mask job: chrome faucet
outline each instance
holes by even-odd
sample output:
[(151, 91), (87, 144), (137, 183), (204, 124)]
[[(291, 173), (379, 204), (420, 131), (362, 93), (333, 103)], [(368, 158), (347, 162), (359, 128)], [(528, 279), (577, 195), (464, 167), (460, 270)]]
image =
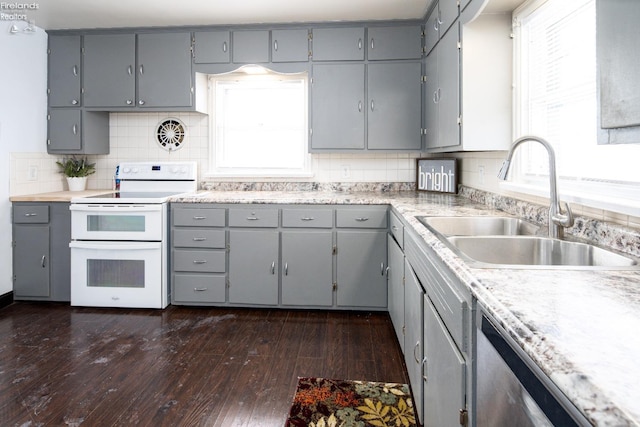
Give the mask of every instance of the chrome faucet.
[(549, 237), (560, 239), (563, 237), (563, 231), (564, 227), (571, 227), (574, 223), (574, 219), (569, 205), (565, 203), (566, 214), (563, 214), (561, 210), (557, 187), (557, 177), (555, 157), (555, 153), (552, 146), (545, 140), (539, 137), (531, 136), (525, 136), (514, 141), (502, 166), (498, 174), (499, 180), (506, 180), (507, 175), (514, 152), (519, 145), (528, 141), (534, 141), (540, 143), (547, 150), (549, 161), (550, 190), (549, 227)]

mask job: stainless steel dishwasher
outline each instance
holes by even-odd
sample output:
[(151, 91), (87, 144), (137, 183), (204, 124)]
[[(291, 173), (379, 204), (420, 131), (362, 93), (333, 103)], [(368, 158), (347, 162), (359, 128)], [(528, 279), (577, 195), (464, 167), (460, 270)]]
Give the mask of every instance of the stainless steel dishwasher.
[(476, 427), (491, 427), (514, 426), (522, 427), (535, 426), (587, 426), (591, 425), (577, 409), (521, 350), (513, 343), (504, 330), (497, 326), (497, 322), (490, 321), (487, 315), (479, 310), (477, 321), (478, 330), (477, 337), (477, 367), (476, 400), (477, 410)]

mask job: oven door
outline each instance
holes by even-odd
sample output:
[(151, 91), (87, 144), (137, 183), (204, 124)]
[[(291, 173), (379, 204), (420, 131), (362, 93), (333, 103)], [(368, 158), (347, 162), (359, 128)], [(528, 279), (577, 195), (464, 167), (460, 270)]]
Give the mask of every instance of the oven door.
[(111, 205), (89, 204), (72, 204), (70, 208), (72, 217), (72, 228), (71, 235), (73, 240), (108, 240), (131, 241), (161, 241), (165, 227), (164, 218), (164, 204), (136, 205)]
[(168, 304), (166, 274), (163, 274), (166, 268), (166, 256), (162, 248), (162, 242), (98, 242), (72, 241), (70, 245), (71, 251), (71, 306), (78, 306), (145, 308), (165, 308)]

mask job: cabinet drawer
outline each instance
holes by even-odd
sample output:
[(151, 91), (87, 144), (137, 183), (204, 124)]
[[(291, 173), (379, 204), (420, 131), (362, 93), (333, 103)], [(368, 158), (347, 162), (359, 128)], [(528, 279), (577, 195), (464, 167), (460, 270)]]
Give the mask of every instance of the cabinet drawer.
[(282, 209), (282, 227), (303, 228), (333, 228), (333, 209), (316, 209), (312, 208), (308, 209), (291, 209)]
[(274, 228), (278, 226), (278, 208), (268, 209), (242, 208), (231, 208), (229, 211), (229, 227), (243, 227)]
[(225, 226), (225, 209), (215, 208), (194, 208), (178, 207), (173, 209), (173, 225), (178, 226), (190, 226), (213, 227), (221, 227)]
[(27, 204), (23, 205), (13, 205), (13, 223), (49, 223), (49, 206), (41, 204)]
[(212, 230), (208, 229), (191, 228), (189, 229), (177, 229), (173, 231), (173, 247), (180, 247), (211, 248), (225, 248), (226, 241), (225, 236), (225, 231), (221, 229)]
[(191, 272), (199, 272), (222, 273), (226, 271), (226, 251), (213, 251), (180, 249), (173, 252), (174, 258), (174, 271)]
[(363, 207), (364, 208), (350, 209), (338, 209), (336, 213), (336, 226), (340, 228), (387, 228), (387, 207), (383, 208)]
[(390, 231), (394, 238), (398, 243), (401, 248), (404, 248), (404, 227), (401, 222), (399, 218), (392, 212), (389, 216), (390, 226)]
[(173, 299), (177, 302), (190, 303), (221, 303), (226, 301), (226, 277), (222, 275), (196, 274), (175, 274), (174, 279)]

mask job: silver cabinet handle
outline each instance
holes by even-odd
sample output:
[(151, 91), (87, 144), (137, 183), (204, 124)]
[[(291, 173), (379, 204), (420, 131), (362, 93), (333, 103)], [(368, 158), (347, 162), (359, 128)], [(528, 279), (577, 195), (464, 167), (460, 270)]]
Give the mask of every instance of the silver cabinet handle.
[(419, 364), (421, 363), (421, 362), (419, 358), (418, 358), (416, 354), (416, 350), (418, 350), (420, 346), (420, 341), (417, 341), (415, 345), (413, 351), (413, 355), (414, 359), (418, 365)]
[(425, 358), (422, 361), (422, 377), (425, 383), (426, 382), (428, 381), (427, 368), (427, 357), (423, 357)]
[(142, 63), (139, 67), (139, 74), (142, 76), (144, 73), (144, 69)]
[(255, 221), (259, 220), (259, 218), (254, 216), (252, 217), (247, 217), (246, 220), (251, 221)]
[(199, 242), (208, 240), (204, 237), (195, 237), (194, 236), (193, 241)]
[(388, 279), (390, 268), (388, 265), (385, 270), (385, 274), (387, 277)]
[(41, 267), (44, 268), (45, 268), (46, 255), (43, 255), (41, 259)]
[(128, 105), (132, 105), (133, 103), (134, 102), (130, 99), (128, 99), (127, 101), (126, 99), (126, 104)]
[(133, 68), (132, 65), (129, 65), (127, 69), (128, 76), (129, 75), (131, 76), (133, 72)]
[(272, 262), (271, 267), (271, 273), (272, 275), (275, 274), (275, 262), (276, 261)]
[(193, 288), (194, 292), (204, 292), (208, 290), (208, 288), (194, 288), (194, 290)]
[(193, 219), (196, 220), (205, 220), (206, 218), (206, 216), (194, 216)]
[(284, 269), (284, 273), (286, 277), (288, 274), (288, 263), (285, 263)]
[(78, 104), (78, 100), (74, 99), (71, 101), (72, 106), (73, 105), (77, 105)]
[(37, 216), (37, 213), (25, 213), (24, 216), (27, 217), (33, 217)]
[(362, 101), (359, 101), (358, 104), (358, 112), (362, 112)]
[(313, 221), (314, 219), (314, 217), (303, 217), (302, 216), (301, 221)]
[(72, 127), (72, 131), (74, 135), (77, 135), (77, 126), (75, 123)]
[(145, 101), (143, 100), (139, 100), (138, 103), (140, 105), (144, 105), (145, 103)]
[(374, 49), (374, 40), (375, 39), (371, 38), (371, 49)]
[(437, 16), (437, 21), (439, 25), (443, 24), (443, 21), (441, 19), (441, 10), (439, 10)]
[(372, 113), (374, 110), (374, 100), (371, 100), (370, 106)]
[(194, 260), (193, 263), (196, 264), (205, 264), (208, 262), (205, 260)]
[(439, 30), (438, 19), (437, 17), (435, 18), (434, 19), (433, 27), (435, 31), (438, 31)]
[(384, 263), (381, 263), (381, 275), (384, 275), (385, 273)]
[(274, 50), (277, 51), (278, 51), (278, 44), (277, 40), (274, 40), (273, 46), (274, 44)]
[(222, 51), (226, 53), (228, 48), (227, 42), (225, 42), (227, 41), (223, 42), (222, 47)]
[(72, 70), (73, 75), (77, 77), (78, 75), (78, 67), (77, 65), (73, 65)]
[(362, 39), (360, 38), (358, 39), (358, 43), (357, 45), (359, 50), (361, 50), (363, 46)]
[(367, 217), (358, 217), (354, 219), (358, 222), (365, 222), (369, 220), (369, 218)]

